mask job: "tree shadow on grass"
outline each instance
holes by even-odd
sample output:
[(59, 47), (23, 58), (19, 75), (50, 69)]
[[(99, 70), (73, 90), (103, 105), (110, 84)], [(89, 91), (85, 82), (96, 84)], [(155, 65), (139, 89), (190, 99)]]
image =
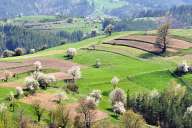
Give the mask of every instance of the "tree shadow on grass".
[(102, 94), (104, 96), (109, 96), (110, 91), (103, 91)]
[(152, 53), (143, 53), (145, 54), (141, 54), (139, 57), (139, 58), (146, 59), (150, 59), (157, 56), (158, 55), (156, 55)]
[(113, 112), (112, 108), (107, 108), (106, 110), (110, 112), (111, 113), (110, 116), (116, 120), (119, 120), (119, 116)]

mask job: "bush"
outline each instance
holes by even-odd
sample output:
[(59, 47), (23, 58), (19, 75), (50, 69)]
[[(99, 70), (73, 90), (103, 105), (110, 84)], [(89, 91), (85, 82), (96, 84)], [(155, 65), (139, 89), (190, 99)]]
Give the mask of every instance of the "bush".
[(2, 54), (2, 56), (3, 58), (10, 57), (14, 56), (15, 54), (16, 53), (10, 50), (4, 50)]
[(113, 106), (116, 102), (120, 102), (125, 103), (126, 102), (126, 98), (125, 93), (122, 89), (118, 88), (114, 89), (110, 94), (110, 99)]
[(74, 48), (68, 48), (67, 50), (67, 54), (66, 55), (69, 59), (73, 59), (73, 57), (77, 54), (77, 50)]
[(25, 49), (21, 48), (16, 48), (15, 51), (15, 56), (23, 56), (21, 55), (25, 54)]

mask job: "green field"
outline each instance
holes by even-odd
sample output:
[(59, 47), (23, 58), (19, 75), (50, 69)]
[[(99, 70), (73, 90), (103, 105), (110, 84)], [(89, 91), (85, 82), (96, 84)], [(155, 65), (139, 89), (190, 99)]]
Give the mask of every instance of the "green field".
[[(79, 87), (79, 94), (71, 95), (72, 94), (67, 95), (71, 98), (63, 102), (67, 104), (77, 102), (81, 97), (85, 97), (94, 89), (98, 89), (102, 91), (103, 96), (101, 102), (97, 108), (109, 114), (109, 118), (114, 122), (118, 121), (113, 117), (113, 113), (109, 109), (111, 108), (111, 104), (108, 98), (109, 93), (113, 89), (110, 82), (113, 76), (116, 76), (120, 78), (120, 82), (117, 86), (126, 91), (129, 90), (132, 95), (142, 92), (149, 91), (155, 89), (161, 91), (168, 87), (173, 80), (179, 82), (177, 83), (182, 83), (182, 81), (172, 76), (169, 70), (175, 69), (177, 62), (181, 61), (182, 57), (177, 56), (177, 61), (172, 59), (168, 57), (163, 57), (152, 55), (146, 52), (132, 48), (128, 48), (123, 46), (110, 46), (102, 44), (105, 41), (109, 40), (123, 36), (133, 34), (143, 34), (143, 32), (123, 32), (121, 33), (114, 33), (111, 37), (105, 36), (101, 36), (81, 41), (82, 42), (68, 44), (56, 47), (49, 49), (30, 55), (24, 55), (26, 56), (8, 58), (0, 59), (0, 61), (19, 61), (30, 58), (40, 57), (56, 58), (67, 61), (64, 57), (67, 48), (73, 47), (78, 49), (77, 54), (72, 61), (75, 63), (82, 65), (81, 71), (82, 73), (82, 77), (77, 83)], [(191, 39), (192, 30), (172, 30), (171, 34), (175, 36), (179, 36), (186, 39)], [(64, 85), (65, 84), (60, 81), (54, 84), (58, 89), (51, 88), (45, 91), (51, 93), (61, 92)], [(0, 88), (1, 102), (5, 99), (7, 95), (10, 91), (14, 91), (14, 89), (4, 88)], [(101, 68), (98, 69), (93, 66), (98, 58), (102, 62)], [(86, 48), (95, 43), (98, 50), (86, 50), (81, 48)], [(190, 87), (191, 81), (190, 74), (183, 78), (188, 84)], [(19, 82), (23, 80), (26, 75), (24, 74), (17, 80), (11, 80), (14, 82)], [(29, 109), (28, 111), (29, 117), (32, 110), (28, 104)], [(147, 58), (143, 56), (150, 56)], [(47, 118), (46, 116), (43, 118)]]

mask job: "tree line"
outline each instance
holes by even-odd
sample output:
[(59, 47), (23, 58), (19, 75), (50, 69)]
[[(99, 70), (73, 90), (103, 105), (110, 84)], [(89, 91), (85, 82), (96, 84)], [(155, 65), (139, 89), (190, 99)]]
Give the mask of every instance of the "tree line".
[(49, 31), (50, 32), (37, 30), (25, 29), (25, 28), (21, 26), (11, 25), (3, 25), (1, 26), (0, 27), (0, 49), (1, 53), (2, 51), (7, 49), (10, 50), (14, 50), (19, 47), (19, 48), (23, 48), (27, 50), (25, 51), (29, 51), (30, 49), (34, 49), (39, 50), (47, 48), (56, 46), (62, 44), (66, 42), (74, 42), (79, 41), (83, 39), (83, 32), (81, 31), (75, 31), (71, 33), (62, 31), (55, 32)]

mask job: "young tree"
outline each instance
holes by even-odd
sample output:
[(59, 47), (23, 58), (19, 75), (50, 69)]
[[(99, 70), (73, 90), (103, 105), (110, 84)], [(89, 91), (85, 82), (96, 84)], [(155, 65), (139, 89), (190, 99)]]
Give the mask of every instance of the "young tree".
[(59, 104), (53, 114), (54, 119), (53, 124), (56, 124), (57, 127), (64, 128), (68, 128), (69, 124), (70, 126), (69, 111), (66, 111), (66, 107), (65, 109), (64, 105), (60, 104), (60, 106)]
[(34, 63), (35, 69), (36, 72), (41, 70), (42, 68), (42, 63), (39, 61), (37, 61)]
[(163, 24), (158, 30), (156, 41), (156, 45), (161, 48), (162, 48), (162, 51), (160, 52), (165, 53), (167, 49), (168, 39), (168, 34), (170, 26), (171, 25), (167, 22), (168, 23)]
[(40, 104), (41, 102), (39, 101), (35, 101), (32, 106), (33, 106), (34, 112), (34, 113), (37, 117), (37, 121), (40, 122), (41, 120), (41, 118), (45, 110), (44, 108), (41, 108)]
[(95, 114), (93, 110), (95, 110), (96, 106), (96, 104), (94, 100), (91, 100), (83, 99), (81, 100), (80, 101), (79, 110), (82, 115), (82, 118), (81, 116), (83, 123), (82, 121), (83, 127), (84, 128), (91, 128), (91, 127), (93, 124), (94, 116)]
[(118, 77), (114, 76), (111, 81), (111, 83), (113, 87), (114, 90), (117, 86), (119, 82), (120, 81)]

